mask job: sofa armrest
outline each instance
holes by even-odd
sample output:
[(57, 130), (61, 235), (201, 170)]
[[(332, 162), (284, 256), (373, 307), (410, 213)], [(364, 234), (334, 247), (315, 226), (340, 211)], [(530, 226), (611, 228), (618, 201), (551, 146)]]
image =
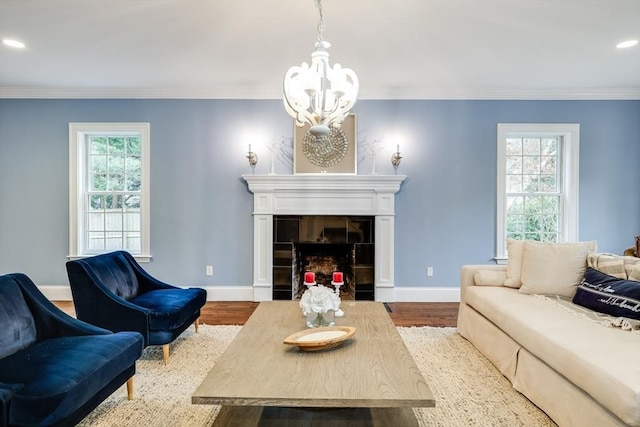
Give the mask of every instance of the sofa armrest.
[(485, 265), (463, 265), (461, 270), (460, 287), (460, 294), (461, 302), (465, 302), (464, 296), (465, 290), (468, 286), (472, 286), (476, 285), (474, 277), (477, 272), (481, 271), (485, 271), (506, 272), (507, 268), (507, 265), (502, 265), (489, 264)]

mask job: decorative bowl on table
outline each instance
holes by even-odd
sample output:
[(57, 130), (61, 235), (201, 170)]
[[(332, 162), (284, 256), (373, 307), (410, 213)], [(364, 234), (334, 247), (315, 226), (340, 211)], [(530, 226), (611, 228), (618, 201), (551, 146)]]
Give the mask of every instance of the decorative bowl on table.
[(355, 334), (356, 328), (348, 326), (334, 326), (330, 327), (323, 327), (311, 329), (306, 329), (295, 333), (291, 335), (284, 340), (284, 344), (297, 346), (301, 351), (316, 351), (323, 350), (339, 346), (346, 340), (350, 338)]

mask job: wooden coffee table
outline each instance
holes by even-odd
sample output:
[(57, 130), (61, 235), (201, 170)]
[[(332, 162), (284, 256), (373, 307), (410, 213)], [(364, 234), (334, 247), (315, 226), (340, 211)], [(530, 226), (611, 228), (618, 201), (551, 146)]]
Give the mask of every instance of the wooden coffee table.
[(224, 405), (215, 421), (214, 426), (232, 426), (309, 425), (312, 419), (313, 425), (348, 426), (391, 425), (418, 426), (412, 407), (435, 407), (434, 396), (405, 346), (382, 303), (359, 301), (343, 301), (341, 307), (345, 313), (344, 317), (336, 318), (336, 324), (356, 327), (355, 335), (337, 347), (317, 352), (305, 352), (283, 343), (286, 337), (305, 328), (305, 320), (296, 301), (275, 301), (261, 303), (196, 391), (192, 397), (192, 403)]

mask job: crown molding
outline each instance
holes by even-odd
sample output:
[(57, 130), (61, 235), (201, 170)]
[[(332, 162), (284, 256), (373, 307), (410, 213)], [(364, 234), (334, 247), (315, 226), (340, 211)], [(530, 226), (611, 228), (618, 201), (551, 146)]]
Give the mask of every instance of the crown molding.
[[(421, 88), (417, 89), (381, 88), (361, 92), (359, 100), (640, 100), (640, 88), (608, 88), (524, 89), (448, 88)], [(0, 99), (240, 99), (264, 100), (281, 99), (282, 94), (271, 89), (263, 89), (234, 87), (226, 88), (81, 88), (74, 87), (45, 88), (10, 86), (0, 86)]]

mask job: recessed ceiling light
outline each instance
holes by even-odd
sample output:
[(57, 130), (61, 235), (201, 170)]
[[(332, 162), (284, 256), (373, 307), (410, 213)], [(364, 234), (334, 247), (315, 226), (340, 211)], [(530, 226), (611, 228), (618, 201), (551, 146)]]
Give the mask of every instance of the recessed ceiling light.
[(626, 48), (634, 46), (638, 44), (638, 40), (628, 40), (619, 43), (615, 46), (618, 48)]
[(2, 41), (5, 45), (16, 48), (25, 48), (25, 44), (16, 40), (10, 39), (3, 39)]

